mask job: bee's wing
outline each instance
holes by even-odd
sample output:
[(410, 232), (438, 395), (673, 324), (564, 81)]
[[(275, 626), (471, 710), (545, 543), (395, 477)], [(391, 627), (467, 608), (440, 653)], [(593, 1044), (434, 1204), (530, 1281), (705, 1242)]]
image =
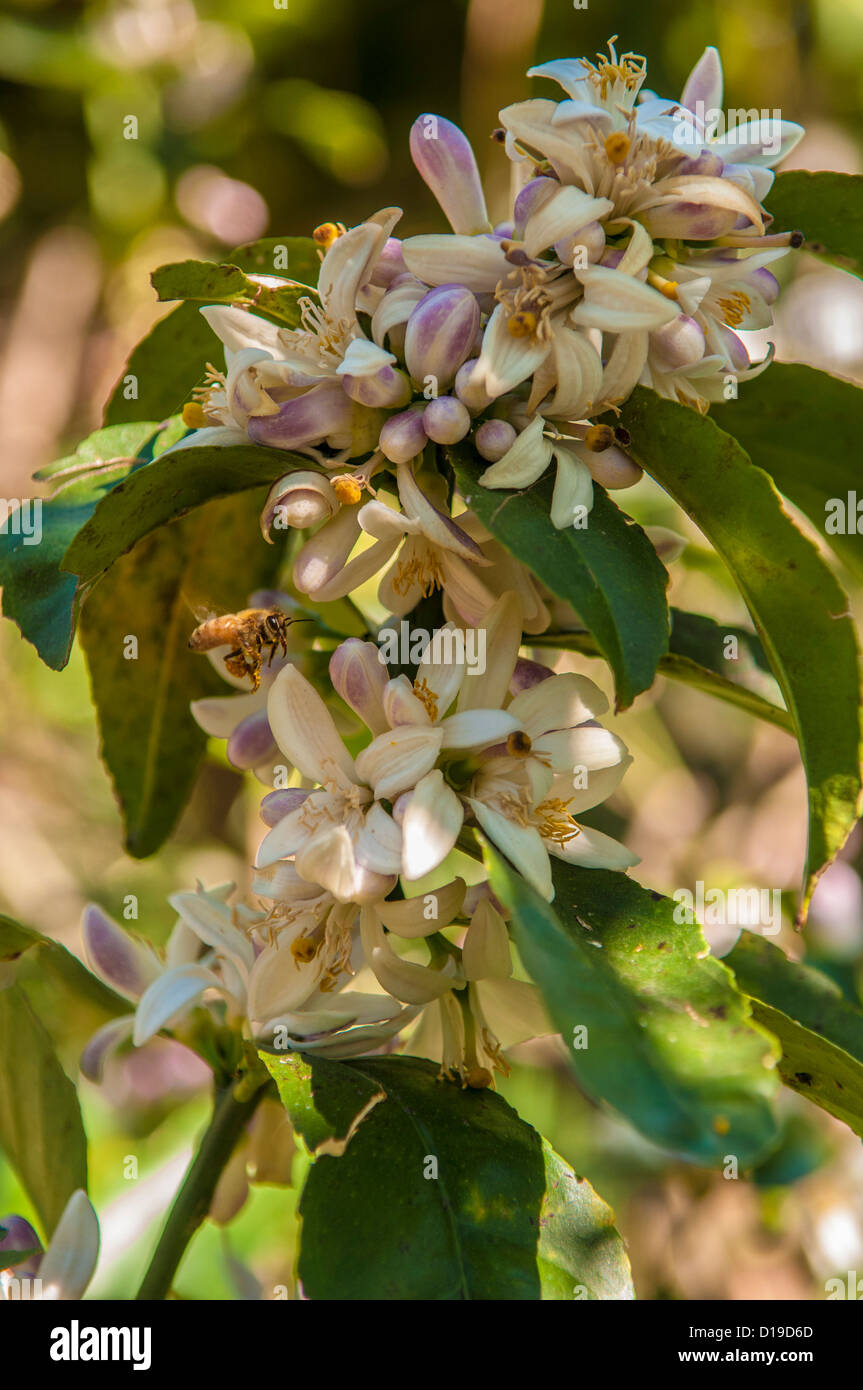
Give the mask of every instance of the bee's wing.
[(184, 590), (181, 595), (183, 602), (198, 624), (202, 624), (217, 615), (217, 610), (211, 605), (200, 601), (198, 596), (192, 596)]

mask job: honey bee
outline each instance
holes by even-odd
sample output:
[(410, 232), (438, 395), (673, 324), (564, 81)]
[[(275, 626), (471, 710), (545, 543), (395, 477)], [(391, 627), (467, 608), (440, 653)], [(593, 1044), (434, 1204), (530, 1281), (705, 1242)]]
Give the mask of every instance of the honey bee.
[(287, 654), (287, 629), (295, 620), (277, 608), (255, 608), (208, 618), (199, 624), (189, 638), (188, 647), (195, 651), (204, 652), (228, 645), (231, 649), (223, 659), (228, 673), (240, 678), (249, 677), (253, 692), (259, 688), (265, 651), (269, 648), (268, 667), (272, 662), (276, 652), (280, 647), (283, 655)]

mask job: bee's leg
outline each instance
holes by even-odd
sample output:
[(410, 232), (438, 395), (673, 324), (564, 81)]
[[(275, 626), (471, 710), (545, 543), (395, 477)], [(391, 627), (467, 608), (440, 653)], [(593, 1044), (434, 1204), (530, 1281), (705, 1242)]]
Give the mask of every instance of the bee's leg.
[(227, 654), (224, 658), (224, 665), (229, 673), (241, 679), (245, 677), (248, 673), (248, 668), (245, 655), (240, 648), (236, 648)]

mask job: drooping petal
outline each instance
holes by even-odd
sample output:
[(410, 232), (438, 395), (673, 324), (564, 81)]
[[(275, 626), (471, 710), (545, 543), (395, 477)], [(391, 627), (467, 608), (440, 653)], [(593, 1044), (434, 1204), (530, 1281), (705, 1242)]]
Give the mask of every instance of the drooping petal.
[(591, 828), (580, 826), (579, 834), (567, 840), (563, 845), (555, 841), (547, 841), (547, 848), (549, 853), (567, 862), (587, 867), (604, 868), (618, 870), (626, 869), (639, 862), (639, 857), (611, 837)]
[(129, 1014), (111, 1020), (96, 1031), (87, 1043), (80, 1056), (79, 1065), (82, 1074), (89, 1080), (97, 1084), (101, 1082), (105, 1063), (108, 1057), (122, 1042), (131, 1037), (133, 1028), (133, 1015)]
[(546, 900), (551, 901), (554, 894), (547, 848), (535, 827), (520, 825), (475, 798), (468, 798), (468, 803), (478, 823), (493, 842), (527, 880)]
[(339, 735), (327, 706), (316, 690), (294, 666), (288, 664), (277, 676), (270, 690), (267, 704), (270, 725), (277, 743), (288, 760), (304, 776), (317, 783), (331, 782), (336, 769), (351, 782), (355, 777), (354, 762)]
[[(366, 957), (378, 981), (389, 994), (407, 1004), (423, 1005), (447, 992), (454, 985), (452, 969), (436, 970), (410, 962), (397, 955), (387, 941), (382, 924), (372, 908), (366, 906), (361, 913), (361, 935)], [(447, 966), (452, 966), (448, 957)]]
[(187, 965), (167, 971), (148, 988), (139, 1003), (136, 1011), (133, 1038), (134, 1046), (139, 1046), (157, 1033), (188, 1007), (209, 988), (220, 988), (220, 981), (212, 971), (203, 966)]
[[(391, 902), (381, 902), (375, 906), (376, 913), (387, 929), (404, 938), (425, 937), (448, 926), (461, 911), (466, 891), (466, 885), (464, 879), (456, 878), (451, 883), (415, 897)], [(436, 777), (434, 772), (429, 777)]]
[(556, 446), (554, 452), (558, 463), (550, 513), (551, 524), (559, 530), (580, 522), (593, 507), (593, 478), (587, 466), (571, 451), (564, 446)]
[(489, 978), (504, 979), (510, 978), (513, 969), (509, 938), (504, 920), (487, 899), (479, 903), (472, 917), (462, 949), (462, 964), (466, 979), (474, 981)]
[(464, 811), (458, 796), (446, 783), (440, 770), (434, 769), (418, 781), (402, 818), (402, 874), (407, 881), (414, 881), (423, 877), (441, 864), (454, 847), (464, 821)]

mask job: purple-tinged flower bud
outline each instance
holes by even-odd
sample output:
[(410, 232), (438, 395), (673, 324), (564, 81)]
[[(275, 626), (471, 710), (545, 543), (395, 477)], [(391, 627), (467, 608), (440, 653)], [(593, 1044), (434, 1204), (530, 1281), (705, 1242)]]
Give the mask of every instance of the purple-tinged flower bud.
[(386, 422), (380, 432), (379, 447), (387, 459), (395, 463), (406, 463), (422, 453), (427, 441), (427, 437), (422, 420), (422, 410), (414, 408), (390, 417)]
[(274, 791), (264, 796), (260, 804), (259, 813), (261, 818), (267, 826), (271, 828), (277, 824), (286, 816), (301, 806), (309, 795), (309, 791), (298, 788), (288, 788)]
[(261, 517), (261, 528), (265, 539), (270, 540), (270, 533), (274, 526), (278, 530), (293, 528), (304, 529), (324, 521), (333, 516), (339, 507), (339, 501), (329, 481), (318, 473), (300, 471), (286, 475), (277, 481), (270, 490)]
[(455, 378), (454, 388), (457, 396), (466, 406), (471, 413), (475, 414), (485, 409), (491, 402), (493, 397), (489, 395), (484, 384), (484, 377), (480, 380), (476, 378), (476, 370), (478, 359), (474, 357), (469, 359), (459, 368)]
[(578, 455), (586, 464), (594, 480), (607, 489), (620, 490), (634, 485), (642, 478), (643, 470), (625, 451), (614, 445), (597, 454), (586, 450)]
[(699, 175), (711, 177), (721, 177), (725, 167), (725, 161), (717, 154), (708, 150), (702, 150), (698, 156), (686, 156), (674, 169), (675, 176), (682, 175)]
[(477, 164), (470, 144), (463, 132), (449, 120), (431, 113), (418, 116), (410, 131), (410, 153), (418, 172), (437, 200), (456, 234), (472, 235), (488, 231), (490, 226)]
[(226, 756), (233, 766), (241, 770), (251, 769), (264, 763), (276, 750), (276, 746), (269, 723), (266, 707), (242, 719), (228, 738), (226, 749)]
[(158, 962), (145, 946), (130, 936), (97, 905), (89, 903), (84, 911), (82, 927), (87, 958), (95, 971), (117, 991), (131, 998), (139, 998), (160, 973)]
[(480, 323), (480, 310), (475, 295), (463, 285), (451, 284), (431, 289), (415, 307), (408, 320), (405, 338), (405, 358), (411, 377), (422, 384), (428, 377), (435, 377), (438, 390), (450, 387), (458, 370), (472, 349)]
[(703, 358), (705, 350), (705, 336), (698, 323), (692, 317), (682, 314), (650, 334), (650, 361), (662, 371), (676, 371), (693, 365)]
[(484, 422), (476, 431), (474, 443), (481, 457), (489, 462), (496, 462), (506, 454), (515, 442), (517, 435), (515, 428), (507, 421), (499, 419), (492, 419)]
[(381, 659), (379, 648), (373, 642), (365, 642), (358, 638), (347, 638), (333, 653), (328, 668), (334, 689), (375, 735), (385, 732), (388, 726), (383, 709), (383, 693), (388, 681), (387, 667)]
[(412, 393), (410, 382), (404, 373), (389, 365), (385, 365), (373, 375), (357, 376), (342, 374), (341, 378), (343, 389), (350, 398), (366, 406), (392, 409), (406, 406), (411, 399)]
[(751, 364), (747, 348), (743, 342), (733, 330), (721, 323), (714, 323), (711, 328), (715, 336), (720, 340), (721, 346), (727, 355), (732, 368), (736, 372), (743, 372), (749, 369)]
[(561, 186), (558, 180), (543, 175), (529, 181), (518, 193), (513, 206), (514, 218), (514, 233), (517, 239), (522, 240), (527, 221)]
[(550, 668), (538, 662), (518, 657), (509, 686), (510, 693), (514, 696), (522, 692), (533, 688), (555, 674)]
[(407, 273), (407, 268), (402, 255), (402, 243), (399, 238), (389, 237), (377, 261), (369, 283), (377, 287), (386, 289), (390, 287), (396, 277)]
[(747, 278), (749, 282), (760, 293), (767, 304), (772, 306), (780, 292), (780, 285), (778, 279), (765, 267), (760, 267), (751, 273)]
[(578, 248), (583, 247), (586, 254), (587, 261), (592, 264), (600, 261), (606, 246), (606, 238), (604, 229), (599, 221), (594, 220), (569, 236), (554, 244), (554, 250), (560, 261), (568, 265), (572, 264)]
[(493, 235), (499, 239), (511, 239), (514, 234), (514, 221), (506, 221), (496, 225), (493, 230)]
[(471, 426), (471, 416), (465, 405), (454, 396), (442, 396), (428, 403), (423, 413), (423, 426), (429, 438), (440, 444), (446, 445), (453, 444), (464, 438)]
[(15, 1214), (0, 1217), (0, 1228), (6, 1233), (0, 1236), (0, 1269), (10, 1267), (8, 1261), (10, 1254), (33, 1250), (35, 1253), (24, 1260), (18, 1261), (12, 1267), (16, 1277), (32, 1277), (36, 1275), (43, 1253), (40, 1240), (32, 1225), (24, 1218)]
[(249, 421), (249, 436), (254, 442), (276, 448), (290, 449), (319, 444), (329, 440), (335, 448), (346, 447), (352, 440), (353, 409), (338, 380), (322, 382), (300, 395), (281, 404), (277, 414), (251, 417)]

